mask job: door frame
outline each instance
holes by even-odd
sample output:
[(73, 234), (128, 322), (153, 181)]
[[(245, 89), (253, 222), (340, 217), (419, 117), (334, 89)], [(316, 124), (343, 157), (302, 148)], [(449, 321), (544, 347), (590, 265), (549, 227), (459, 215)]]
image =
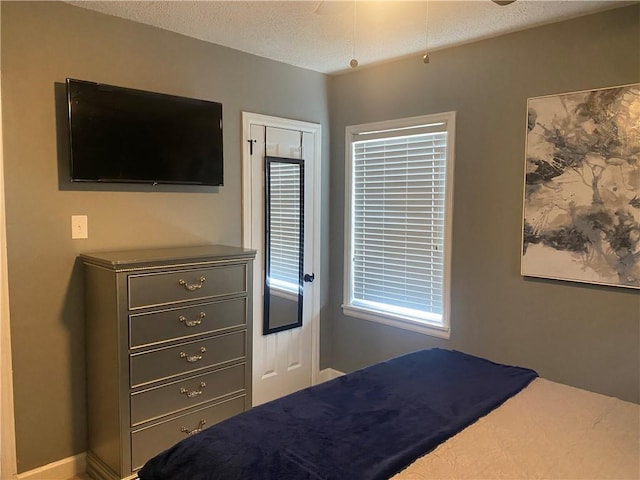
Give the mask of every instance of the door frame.
[(13, 388), (9, 306), (7, 256), (4, 173), (2, 110), (1, 84), (2, 80), (2, 73), (0, 70), (0, 478), (13, 479), (17, 474), (17, 466)]
[[(312, 173), (314, 177), (313, 184), (314, 188), (313, 203), (307, 207), (313, 208), (312, 266), (312, 270), (317, 276), (320, 271), (321, 223), (321, 145), (322, 141), (320, 124), (288, 119), (243, 111), (242, 116), (242, 247), (256, 249), (251, 243), (252, 235), (254, 228), (258, 228), (254, 220), (257, 215), (262, 216), (263, 212), (251, 212), (252, 184), (252, 179), (255, 174), (262, 176), (263, 172), (253, 172), (250, 152), (251, 124), (284, 129), (296, 130), (314, 134), (315, 146), (315, 155)], [(310, 316), (311, 322), (311, 384), (315, 385), (319, 382), (320, 322), (320, 281), (311, 290), (312, 299)], [(253, 313), (261, 312), (261, 293), (254, 291)], [(254, 275), (262, 276), (262, 266), (254, 262)]]

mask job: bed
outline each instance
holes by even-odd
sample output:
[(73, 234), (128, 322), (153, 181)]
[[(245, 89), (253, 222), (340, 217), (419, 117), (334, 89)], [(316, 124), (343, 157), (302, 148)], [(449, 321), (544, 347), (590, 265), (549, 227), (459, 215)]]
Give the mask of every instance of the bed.
[(147, 462), (138, 474), (141, 480), (302, 480), (306, 479), (341, 480), (480, 478), (640, 478), (640, 407), (635, 404), (559, 384), (540, 378), (534, 370), (499, 364), (460, 352), (441, 349), (429, 349), (403, 355), (259, 406), (210, 427), (182, 441)]

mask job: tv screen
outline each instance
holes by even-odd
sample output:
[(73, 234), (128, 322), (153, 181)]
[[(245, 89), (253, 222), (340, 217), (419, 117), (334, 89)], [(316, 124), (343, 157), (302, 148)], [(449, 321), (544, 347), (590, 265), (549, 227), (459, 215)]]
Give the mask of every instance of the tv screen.
[(222, 104), (215, 102), (181, 97), (71, 79), (66, 79), (70, 129), (71, 181), (204, 185), (223, 186), (223, 167)]

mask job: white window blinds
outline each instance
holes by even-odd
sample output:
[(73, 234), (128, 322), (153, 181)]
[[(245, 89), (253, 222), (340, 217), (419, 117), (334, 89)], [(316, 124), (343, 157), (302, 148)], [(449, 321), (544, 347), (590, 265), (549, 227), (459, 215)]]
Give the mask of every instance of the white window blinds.
[(301, 229), (302, 173), (301, 163), (282, 163), (278, 161), (270, 161), (269, 166), (269, 203), (270, 267), (269, 286), (298, 294), (299, 284), (300, 246), (302, 235)]
[(441, 323), (443, 311), (443, 291), (446, 197), (447, 139), (446, 123), (416, 128), (361, 133), (352, 140), (351, 285), (351, 305), (389, 313), (418, 321)]

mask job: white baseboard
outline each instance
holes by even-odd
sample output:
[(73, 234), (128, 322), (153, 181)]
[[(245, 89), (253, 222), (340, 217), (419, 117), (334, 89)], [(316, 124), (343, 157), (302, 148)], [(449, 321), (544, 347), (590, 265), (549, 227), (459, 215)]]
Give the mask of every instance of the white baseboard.
[(344, 375), (344, 373), (340, 371), (331, 368), (327, 368), (322, 370), (319, 372), (319, 377), (318, 377), (321, 383), (338, 377)]
[(86, 469), (86, 454), (84, 452), (77, 455), (60, 460), (49, 464), (17, 475), (17, 480), (67, 480), (71, 479), (75, 476), (85, 473)]

